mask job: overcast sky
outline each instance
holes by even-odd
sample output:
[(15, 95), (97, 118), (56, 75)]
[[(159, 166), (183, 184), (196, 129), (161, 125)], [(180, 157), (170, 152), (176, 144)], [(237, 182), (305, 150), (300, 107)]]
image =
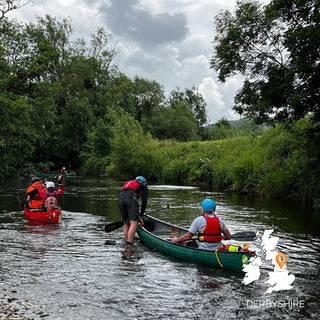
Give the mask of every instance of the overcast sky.
[(214, 123), (224, 117), (230, 120), (240, 119), (238, 115), (232, 111), (233, 97), (242, 84), (240, 76), (234, 77), (223, 84), (218, 82), (216, 73), (210, 67), (210, 61), (213, 51), (212, 43), (215, 31), (214, 18), (221, 10), (234, 11), (237, 0), (85, 0), (34, 0), (34, 3), (8, 13), (7, 17), (16, 19), (20, 22), (26, 22), (35, 21), (36, 16), (42, 17), (47, 14), (59, 18), (70, 18), (73, 26), (73, 35), (75, 39), (82, 38), (87, 41), (97, 28), (102, 26), (112, 34), (113, 41), (119, 44), (120, 51), (114, 62), (124, 74), (132, 78), (136, 76), (143, 77), (149, 80), (155, 80), (164, 86), (167, 94), (178, 88), (183, 91), (194, 86), (203, 94), (208, 106), (208, 115), (210, 123)]

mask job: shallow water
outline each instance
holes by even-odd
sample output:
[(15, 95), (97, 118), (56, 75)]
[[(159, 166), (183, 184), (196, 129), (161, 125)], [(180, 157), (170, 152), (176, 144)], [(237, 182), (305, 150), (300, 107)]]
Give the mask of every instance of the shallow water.
[[(258, 232), (258, 238), (250, 247), (257, 251), (263, 262), (260, 279), (249, 285), (242, 284), (243, 274), (202, 266), (168, 257), (146, 247), (137, 239), (132, 247), (125, 247), (121, 228), (108, 234), (103, 231), (104, 224), (119, 220), (117, 198), (122, 182), (113, 179), (70, 177), (65, 179), (65, 192), (60, 203), (62, 209), (63, 219), (60, 225), (32, 225), (24, 219), (23, 208), (24, 192), (29, 183), (28, 179), (1, 180), (0, 213), (0, 273), (2, 298), (9, 297), (20, 302), (18, 312), (31, 319), (231, 319), (319, 319), (319, 300), (320, 296), (319, 273), (319, 214), (305, 204), (252, 198), (212, 191), (206, 188), (159, 185), (150, 185), (148, 212), (169, 204), (171, 208), (155, 213), (157, 218), (187, 227), (200, 212), (199, 205), (204, 198), (211, 197), (217, 202), (217, 213), (226, 223), (231, 233), (248, 230)], [(273, 236), (279, 237), (277, 251), (287, 254), (287, 267), (290, 273), (295, 275), (292, 289), (265, 294), (268, 286), (265, 282), (272, 267), (261, 250), (261, 236), (266, 229), (274, 229)]]

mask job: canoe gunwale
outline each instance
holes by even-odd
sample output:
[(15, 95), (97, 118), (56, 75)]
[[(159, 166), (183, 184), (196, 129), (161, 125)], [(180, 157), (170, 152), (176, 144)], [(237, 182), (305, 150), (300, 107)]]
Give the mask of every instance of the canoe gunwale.
[(45, 177), (58, 177), (60, 175), (63, 177), (67, 177), (76, 176), (76, 173), (74, 172), (72, 173), (67, 174), (63, 173), (64, 174), (60, 173), (39, 173), (34, 176)]
[(58, 205), (58, 207), (48, 210), (43, 211), (39, 210), (34, 210), (26, 208), (24, 208), (24, 214), (26, 219), (28, 220), (39, 221), (48, 223), (53, 224), (58, 224), (61, 219), (61, 209)]

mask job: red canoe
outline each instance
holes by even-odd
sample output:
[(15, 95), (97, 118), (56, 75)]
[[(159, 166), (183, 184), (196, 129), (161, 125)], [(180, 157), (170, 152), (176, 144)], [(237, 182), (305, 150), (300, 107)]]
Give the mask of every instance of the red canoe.
[(28, 209), (24, 208), (24, 212), (26, 219), (31, 220), (43, 221), (44, 222), (56, 224), (61, 220), (61, 209), (60, 207), (56, 207), (56, 208), (46, 211), (41, 211)]

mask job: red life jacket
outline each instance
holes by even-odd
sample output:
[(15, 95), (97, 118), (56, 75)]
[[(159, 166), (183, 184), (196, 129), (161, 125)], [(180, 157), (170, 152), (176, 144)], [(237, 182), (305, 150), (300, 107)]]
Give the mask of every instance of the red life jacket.
[[(121, 190), (128, 189), (128, 188), (131, 189), (136, 190), (138, 189), (140, 185), (137, 181), (138, 180), (131, 180), (133, 181), (129, 181), (125, 183), (121, 189)], [(141, 196), (142, 193), (141, 192), (137, 195)]]
[(56, 191), (52, 192), (50, 192), (47, 190), (46, 189), (46, 194), (47, 198), (51, 196), (56, 198)]
[(211, 217), (210, 217), (205, 214), (203, 216), (206, 220), (207, 224), (205, 229), (199, 233), (198, 239), (202, 242), (220, 242), (222, 239), (221, 231), (222, 232), (219, 219), (217, 216)]

